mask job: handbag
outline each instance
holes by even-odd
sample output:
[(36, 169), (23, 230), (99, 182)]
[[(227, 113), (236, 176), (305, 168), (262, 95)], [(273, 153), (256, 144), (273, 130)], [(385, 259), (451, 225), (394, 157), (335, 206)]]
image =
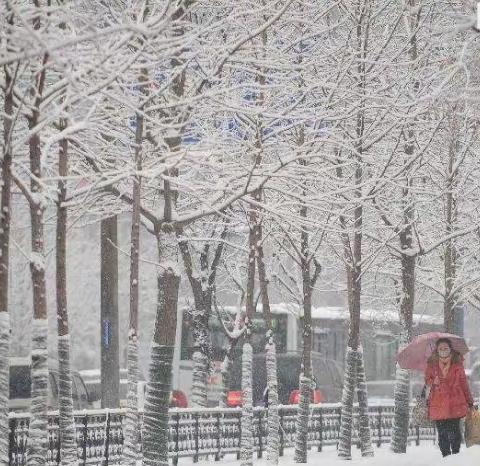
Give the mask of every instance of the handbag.
[(425, 384), (421, 393), (416, 399), (416, 401), (412, 411), (412, 425), (420, 427), (429, 427), (433, 426), (433, 422), (429, 419), (429, 412), (426, 393), (427, 387)]
[(477, 409), (469, 412), (466, 417), (465, 424), (465, 442), (467, 447), (470, 447), (474, 445), (480, 445), (480, 413)]

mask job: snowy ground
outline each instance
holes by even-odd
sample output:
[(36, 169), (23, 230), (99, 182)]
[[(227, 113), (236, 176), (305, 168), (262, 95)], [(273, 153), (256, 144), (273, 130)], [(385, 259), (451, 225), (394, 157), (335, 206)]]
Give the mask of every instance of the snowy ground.
[[(460, 454), (442, 458), (441, 454), (437, 446), (432, 443), (427, 443), (420, 446), (412, 446), (408, 449), (406, 454), (392, 454), (387, 444), (376, 450), (374, 458), (361, 458), (359, 450), (352, 449), (353, 457), (352, 461), (346, 462), (338, 458), (334, 448), (326, 448), (322, 453), (310, 452), (308, 459), (309, 465), (318, 465), (325, 466), (345, 464), (350, 465), (375, 466), (431, 466), (437, 463), (448, 466), (480, 466), (480, 446), (473, 446), (467, 450), (463, 444)], [(280, 466), (287, 466), (294, 465), (293, 456), (293, 449), (285, 451), (285, 456), (280, 458)], [(221, 464), (227, 463), (232, 466), (239, 466), (241, 461), (237, 461), (235, 456), (229, 455), (221, 460)], [(262, 466), (266, 466), (266, 459), (254, 459), (255, 465)], [(213, 457), (211, 461), (199, 461), (199, 466), (208, 462), (212, 466), (220, 462), (214, 462)], [(191, 463), (191, 459), (184, 459), (179, 461), (179, 465), (186, 465)]]

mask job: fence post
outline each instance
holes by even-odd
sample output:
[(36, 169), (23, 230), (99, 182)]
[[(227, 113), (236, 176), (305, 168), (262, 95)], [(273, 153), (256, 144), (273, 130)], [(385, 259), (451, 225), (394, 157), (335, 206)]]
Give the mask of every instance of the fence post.
[(83, 428), (83, 460), (84, 466), (86, 466), (87, 462), (87, 449), (88, 429), (88, 418), (86, 413), (84, 417)]
[(237, 410), (237, 414), (239, 414), (238, 418), (239, 432), (239, 448), (237, 452), (237, 460), (240, 460), (241, 456), (241, 445), (242, 431), (241, 416), (242, 418), (241, 411), (239, 410)]
[(321, 408), (319, 408), (319, 443), (317, 449), (318, 452), (322, 452), (323, 446), (323, 409)]
[(378, 409), (378, 423), (377, 427), (378, 435), (377, 443), (377, 447), (380, 447), (382, 442), (382, 409), (380, 406)]
[(283, 419), (284, 413), (283, 415), (283, 410), (279, 410), (280, 432), (280, 441), (279, 452), (279, 456), (283, 456), (284, 454), (284, 436)]
[(338, 446), (340, 434), (340, 430), (342, 414), (342, 409), (340, 408), (342, 407), (336, 409), (336, 411), (338, 416), (339, 422), (338, 421), (337, 439), (337, 449), (338, 451)]
[[(257, 458), (262, 458), (263, 454), (263, 449), (262, 428), (262, 414), (264, 414), (260, 411), (257, 411), (258, 417), (258, 445)], [(255, 412), (254, 410), (254, 414), (255, 416)]]
[(110, 413), (111, 412), (107, 411), (106, 425), (105, 440), (105, 444), (104, 458), (105, 460), (103, 465), (108, 466), (109, 462), (109, 447), (110, 427)]
[(199, 458), (199, 417), (198, 413), (194, 413), (195, 427), (195, 454), (193, 460), (194, 463), (198, 462)]
[(10, 430), (9, 431), (9, 465), (13, 465), (13, 453), (15, 445), (15, 439), (16, 423), (16, 419), (11, 419), (9, 423)]
[(220, 418), (221, 414), (217, 413), (216, 425), (217, 431), (217, 452), (215, 455), (215, 461), (219, 461), (221, 457), (221, 422)]
[(177, 414), (174, 414), (175, 426), (175, 455), (173, 459), (173, 462), (174, 466), (177, 466), (179, 457), (179, 421), (180, 417), (179, 413), (175, 413)]
[[(61, 462), (61, 439), (60, 424), (58, 425), (57, 436), (57, 453), (56, 462), (58, 466)], [(52, 454), (52, 458), (53, 460), (53, 456)]]

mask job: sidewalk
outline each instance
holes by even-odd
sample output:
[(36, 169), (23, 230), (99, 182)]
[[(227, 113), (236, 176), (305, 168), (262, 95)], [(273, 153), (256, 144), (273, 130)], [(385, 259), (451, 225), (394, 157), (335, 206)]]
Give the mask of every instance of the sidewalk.
[[(433, 466), (437, 464), (452, 466), (480, 466), (480, 446), (473, 446), (467, 450), (463, 444), (460, 454), (451, 456), (443, 459), (437, 446), (432, 443), (425, 445), (409, 447), (406, 454), (395, 454), (391, 452), (388, 445), (384, 445), (380, 448), (375, 450), (375, 457), (371, 458), (362, 458), (359, 451), (356, 448), (352, 449), (353, 460), (349, 461), (342, 460), (337, 457), (335, 448), (328, 447), (321, 453), (311, 451), (308, 457), (308, 463), (316, 466), (351, 465), (374, 466)], [(207, 461), (201, 461), (196, 464), (200, 465), (208, 463), (212, 466), (216, 464), (222, 465), (227, 463), (231, 466), (239, 466), (240, 462), (232, 455), (227, 455), (221, 462)], [(293, 460), (293, 449), (288, 449), (280, 459), (279, 466), (292, 466), (295, 464)], [(254, 464), (260, 466), (267, 466), (266, 458), (257, 459), (255, 455), (254, 460)], [(192, 460), (187, 458), (179, 460), (179, 465), (193, 464)]]

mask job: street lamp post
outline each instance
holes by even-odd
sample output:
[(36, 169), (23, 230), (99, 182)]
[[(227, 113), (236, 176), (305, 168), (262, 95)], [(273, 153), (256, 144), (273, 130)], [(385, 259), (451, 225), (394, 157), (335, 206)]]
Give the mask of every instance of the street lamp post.
[(118, 263), (117, 242), (117, 216), (101, 220), (101, 340), (101, 408), (119, 408), (119, 333), (118, 310)]

